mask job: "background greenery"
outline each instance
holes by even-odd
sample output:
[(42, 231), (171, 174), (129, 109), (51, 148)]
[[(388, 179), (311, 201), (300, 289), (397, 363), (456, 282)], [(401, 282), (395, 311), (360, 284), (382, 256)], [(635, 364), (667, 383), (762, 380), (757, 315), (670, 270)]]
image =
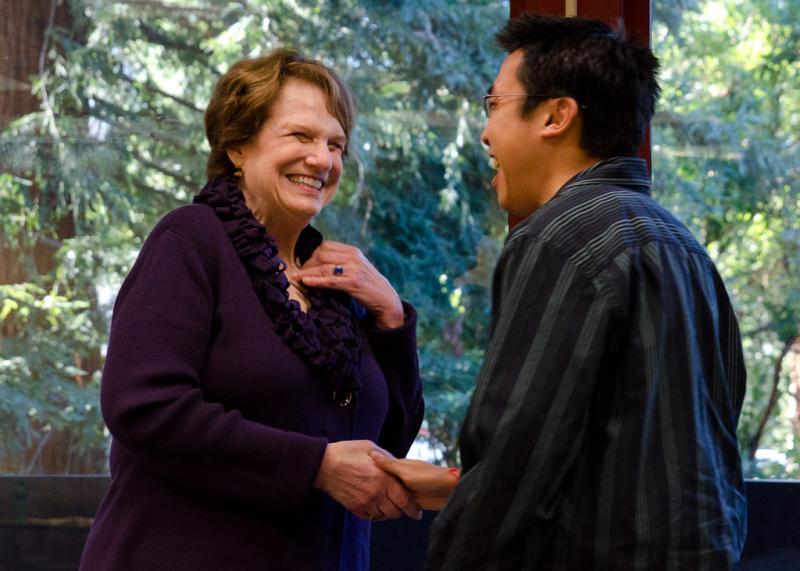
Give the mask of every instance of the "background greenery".
[[(169, 210), (188, 201), (204, 182), (205, 144), (201, 117), (214, 83), (233, 61), (279, 46), (295, 46), (337, 68), (358, 93), (360, 114), (341, 191), (317, 222), (328, 236), (359, 245), (420, 313), (419, 341), (428, 418), (422, 434), (446, 462), (455, 462), (455, 438), (486, 343), (491, 272), (505, 234), (505, 218), (496, 205), (479, 136), (483, 123), (479, 103), (502, 58), (491, 37), (508, 16), (508, 2), (431, 0), (394, 2), (365, 1), (179, 0), (114, 2), (97, 0), (70, 0), (71, 27), (53, 27), (47, 69), (34, 79), (41, 110), (21, 117), (0, 132), (0, 243), (24, 277), (0, 286), (0, 472), (104, 472), (107, 437), (97, 405), (102, 359), (113, 297), (149, 230)], [(750, 382), (740, 435), (749, 475), (796, 477), (798, 469), (798, 315), (800, 311), (800, 251), (798, 158), (800, 9), (797, 1), (684, 1), (654, 2), (653, 47), (662, 59), (664, 95), (653, 130), (655, 194), (684, 220), (711, 251), (735, 297), (745, 337)], [(46, 247), (56, 252), (52, 268), (37, 263), (36, 250)]]

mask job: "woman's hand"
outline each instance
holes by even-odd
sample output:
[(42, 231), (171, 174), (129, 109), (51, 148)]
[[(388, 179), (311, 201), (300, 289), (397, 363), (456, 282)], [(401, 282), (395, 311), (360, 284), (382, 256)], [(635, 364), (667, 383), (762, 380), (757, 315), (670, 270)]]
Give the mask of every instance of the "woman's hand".
[(405, 487), (411, 492), (414, 499), (421, 508), (429, 510), (440, 510), (446, 503), (458, 480), (458, 475), (455, 469), (450, 469), (416, 460), (398, 459), (375, 449), (370, 455), (378, 467), (400, 479)]
[(375, 317), (377, 326), (383, 329), (392, 329), (401, 327), (405, 321), (402, 304), (397, 293), (386, 278), (370, 263), (358, 248), (343, 243), (332, 241), (324, 241), (301, 268), (292, 272), (289, 277), (293, 280), (298, 281), (309, 287), (337, 289), (346, 292), (359, 302)]
[(331, 496), (361, 519), (378, 520), (385, 518), (395, 519), (404, 515), (419, 520), (422, 516), (421, 510), (409, 493), (395, 478), (377, 467), (369, 454), (374, 451), (386, 456), (392, 456), (369, 440), (345, 441), (328, 444), (314, 485)]

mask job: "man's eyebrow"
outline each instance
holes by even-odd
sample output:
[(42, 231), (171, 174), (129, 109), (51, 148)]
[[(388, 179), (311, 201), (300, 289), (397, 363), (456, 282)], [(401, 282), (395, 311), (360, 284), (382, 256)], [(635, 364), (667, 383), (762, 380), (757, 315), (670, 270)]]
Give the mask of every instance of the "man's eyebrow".
[(491, 95), (493, 91), (494, 87), (494, 84), (491, 84), (487, 90), (487, 95)]

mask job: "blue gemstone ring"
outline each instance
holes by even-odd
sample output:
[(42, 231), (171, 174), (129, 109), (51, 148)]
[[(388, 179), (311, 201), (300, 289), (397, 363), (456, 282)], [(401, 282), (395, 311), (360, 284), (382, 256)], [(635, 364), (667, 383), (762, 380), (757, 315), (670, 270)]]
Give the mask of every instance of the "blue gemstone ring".
[(333, 275), (338, 276), (342, 276), (344, 273), (344, 268), (341, 266), (336, 265), (333, 269)]

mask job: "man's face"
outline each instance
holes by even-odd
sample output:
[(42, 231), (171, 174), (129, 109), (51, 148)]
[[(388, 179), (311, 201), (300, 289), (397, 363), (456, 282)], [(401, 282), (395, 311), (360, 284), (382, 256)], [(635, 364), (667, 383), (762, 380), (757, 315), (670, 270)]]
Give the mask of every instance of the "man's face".
[[(541, 140), (537, 127), (541, 120), (541, 106), (536, 108), (526, 117), (522, 118), (522, 110), (527, 98), (519, 96), (491, 98), (489, 117), (481, 138), (488, 149), (493, 165), (497, 172), (491, 183), (497, 193), (499, 205), (509, 213), (521, 217), (527, 216), (540, 205), (537, 196), (539, 174), (542, 162), (541, 151)], [(523, 52), (517, 49), (506, 57), (491, 88), (491, 94), (525, 94), (527, 90), (519, 80), (517, 74), (523, 60)]]

